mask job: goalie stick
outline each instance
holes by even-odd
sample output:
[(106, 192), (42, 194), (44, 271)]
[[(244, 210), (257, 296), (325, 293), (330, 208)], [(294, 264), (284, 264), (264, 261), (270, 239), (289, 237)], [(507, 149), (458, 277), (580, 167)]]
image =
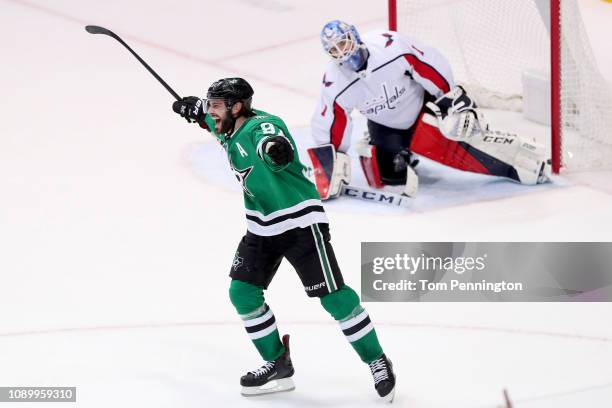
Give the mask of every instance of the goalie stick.
[(398, 194), (382, 190), (372, 190), (349, 185), (344, 185), (342, 188), (341, 195), (371, 202), (383, 204), (408, 208), (412, 206), (413, 199), (403, 194)]
[(87, 25), (85, 28), (86, 31), (91, 34), (103, 34), (112, 37), (125, 47), (165, 88), (177, 101), (182, 99), (160, 76), (130, 47), (117, 35), (111, 31), (103, 27), (92, 25)]

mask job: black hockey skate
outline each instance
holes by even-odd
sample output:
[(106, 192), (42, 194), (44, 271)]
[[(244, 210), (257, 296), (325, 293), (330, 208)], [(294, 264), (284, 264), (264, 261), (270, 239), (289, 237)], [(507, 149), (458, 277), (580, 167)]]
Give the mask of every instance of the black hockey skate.
[(244, 396), (253, 396), (278, 392), (290, 391), (296, 388), (291, 377), (294, 375), (294, 369), (290, 358), (289, 339), (289, 335), (283, 335), (282, 342), (286, 349), (285, 353), (275, 360), (267, 362), (259, 369), (252, 371), (241, 377), (240, 383), (242, 387), (241, 394)]
[(369, 364), (372, 375), (373, 375), (375, 388), (381, 398), (390, 403), (393, 402), (395, 391), (395, 383), (396, 379), (391, 362), (384, 353), (380, 358), (374, 361)]

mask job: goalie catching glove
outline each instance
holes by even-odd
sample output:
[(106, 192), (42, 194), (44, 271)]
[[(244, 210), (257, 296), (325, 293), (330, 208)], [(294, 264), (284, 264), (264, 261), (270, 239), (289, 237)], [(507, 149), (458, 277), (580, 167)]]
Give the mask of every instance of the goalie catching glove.
[(429, 102), (425, 105), (438, 120), (438, 127), (441, 133), (450, 140), (459, 141), (466, 141), (476, 132), (483, 132), (487, 130), (488, 126), (481, 111), (477, 107), (475, 103), (461, 86), (455, 86), (451, 91), (437, 99), (435, 102)]

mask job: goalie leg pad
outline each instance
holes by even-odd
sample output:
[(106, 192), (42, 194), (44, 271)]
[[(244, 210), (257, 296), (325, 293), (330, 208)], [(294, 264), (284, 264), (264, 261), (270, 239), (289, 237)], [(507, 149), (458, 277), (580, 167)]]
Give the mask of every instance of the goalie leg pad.
[(415, 130), (410, 148), (414, 153), (428, 158), (442, 164), (458, 169), (483, 174), (491, 174), (487, 168), (468, 152), (464, 145), (443, 136), (439, 129), (431, 124), (424, 121), (424, 115), (422, 115)]
[(523, 184), (532, 185), (549, 182), (551, 170), (550, 161), (545, 159), (545, 149), (543, 145), (527, 140), (520, 140), (520, 145), (514, 159), (519, 178), (519, 182)]
[(508, 133), (486, 131), (475, 135), (467, 142), (455, 141), (444, 137), (429, 115), (425, 114), (420, 118), (414, 134), (411, 150), (416, 153), (448, 166), (461, 170), (490, 175), (505, 177), (526, 185), (532, 185), (549, 181), (550, 167), (546, 159), (544, 146), (521, 136)]
[(418, 190), (419, 182), (418, 176), (412, 166), (407, 166), (406, 170), (407, 174), (406, 181), (402, 194), (408, 197), (415, 197)]
[(313, 166), (316, 187), (320, 195), (322, 200), (325, 200), (339, 196), (343, 185), (350, 183), (351, 176), (350, 157), (344, 153), (336, 152), (332, 143), (311, 148), (307, 150)]
[(370, 186), (376, 188), (382, 188), (383, 184), (381, 178), (379, 166), (376, 151), (376, 146), (370, 145), (366, 139), (360, 139), (356, 145), (356, 149), (359, 155), (360, 163), (368, 184)]
[(414, 128), (404, 129), (394, 129), (369, 120), (367, 122), (368, 129), (363, 138), (357, 141), (355, 146), (360, 158), (360, 162), (369, 186), (376, 188), (387, 186), (405, 185), (407, 181), (406, 167), (418, 165), (418, 159), (414, 158), (408, 149)]
[(410, 150), (415, 153), (440, 163), (460, 170), (489, 175), (493, 175), (507, 177), (517, 181), (519, 180), (516, 170), (510, 165), (464, 142), (459, 142), (448, 139), (442, 135), (438, 128), (426, 122), (421, 116), (414, 134)]

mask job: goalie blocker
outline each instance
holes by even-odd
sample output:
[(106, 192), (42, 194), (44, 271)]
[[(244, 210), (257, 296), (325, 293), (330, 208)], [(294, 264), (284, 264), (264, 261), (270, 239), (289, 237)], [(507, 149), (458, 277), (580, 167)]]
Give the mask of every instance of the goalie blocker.
[(340, 152), (336, 152), (332, 143), (311, 148), (307, 150), (313, 166), (315, 183), (322, 200), (338, 197), (342, 192), (342, 187), (350, 183), (351, 173), (350, 159), (348, 155)]

